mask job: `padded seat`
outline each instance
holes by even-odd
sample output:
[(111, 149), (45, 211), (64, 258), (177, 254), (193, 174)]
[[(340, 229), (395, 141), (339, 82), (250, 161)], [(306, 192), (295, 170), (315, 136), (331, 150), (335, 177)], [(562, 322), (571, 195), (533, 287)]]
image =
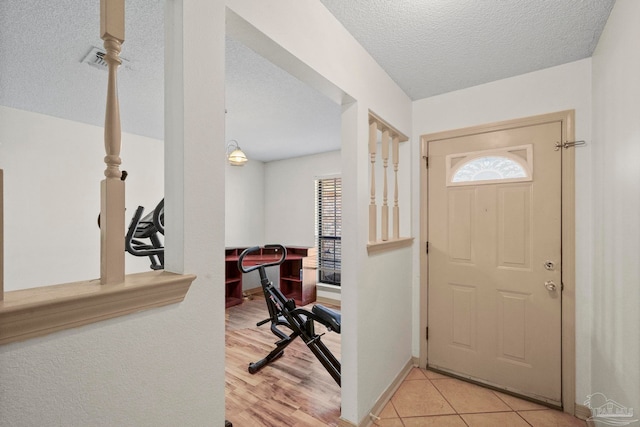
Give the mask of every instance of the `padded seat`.
[(341, 314), (322, 305), (318, 304), (312, 307), (312, 312), (321, 319), (321, 322), (335, 332), (339, 334), (341, 330)]

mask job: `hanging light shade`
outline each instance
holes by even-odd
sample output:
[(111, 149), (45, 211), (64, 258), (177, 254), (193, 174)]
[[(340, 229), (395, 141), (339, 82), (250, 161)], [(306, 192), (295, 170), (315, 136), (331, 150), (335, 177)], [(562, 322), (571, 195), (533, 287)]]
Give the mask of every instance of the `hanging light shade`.
[(245, 154), (239, 146), (238, 142), (235, 140), (231, 140), (227, 146), (227, 158), (230, 165), (235, 166), (242, 166), (249, 160)]

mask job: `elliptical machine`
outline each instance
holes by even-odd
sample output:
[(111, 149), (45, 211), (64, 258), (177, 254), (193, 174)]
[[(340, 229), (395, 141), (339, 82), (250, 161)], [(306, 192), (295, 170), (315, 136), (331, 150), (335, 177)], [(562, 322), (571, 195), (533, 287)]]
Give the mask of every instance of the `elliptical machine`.
[[(272, 249), (276, 253), (280, 252), (280, 259), (272, 262), (250, 266), (246, 266), (242, 263), (247, 255), (260, 249), (259, 245), (244, 250), (238, 260), (238, 269), (244, 273), (258, 270), (264, 295), (269, 313), (269, 317), (257, 323), (257, 327), (271, 321), (271, 332), (280, 339), (275, 343), (276, 348), (261, 360), (249, 364), (248, 370), (252, 375), (284, 354), (284, 349), (299, 336), (337, 383), (341, 386), (341, 364), (321, 340), (322, 334), (316, 334), (314, 323), (318, 322), (326, 327), (329, 331), (333, 331), (339, 334), (341, 329), (341, 314), (319, 304), (313, 306), (311, 311), (301, 308), (296, 308), (294, 299), (287, 299), (282, 293), (268, 278), (265, 269), (270, 266), (278, 266), (284, 262), (287, 254), (286, 248), (279, 244), (263, 246), (267, 249)], [(285, 326), (293, 332), (288, 334), (279, 329), (278, 326)]]
[[(143, 218), (144, 208), (139, 205), (130, 222), (125, 238), (125, 251), (135, 256), (141, 257), (148, 256), (151, 262), (150, 268), (153, 270), (159, 270), (164, 269), (164, 247), (159, 235), (164, 236), (164, 199), (162, 199), (153, 211), (148, 214)], [(127, 171), (122, 171), (120, 180), (124, 181), (128, 175)], [(96, 221), (99, 229), (101, 226), (101, 219), (99, 213)], [(148, 242), (143, 241), (142, 239), (148, 239)]]
[(150, 268), (153, 270), (159, 270), (164, 269), (164, 247), (159, 235), (164, 235), (164, 199), (162, 199), (153, 211), (143, 217), (144, 208), (139, 205), (131, 220), (125, 239), (125, 250), (132, 255), (141, 257), (148, 256), (151, 262)]

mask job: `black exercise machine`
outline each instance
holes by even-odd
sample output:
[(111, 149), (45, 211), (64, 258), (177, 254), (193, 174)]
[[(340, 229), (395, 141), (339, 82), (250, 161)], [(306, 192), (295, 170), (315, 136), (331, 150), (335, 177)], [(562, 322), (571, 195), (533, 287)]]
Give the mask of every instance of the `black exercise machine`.
[(130, 223), (125, 239), (125, 250), (129, 253), (135, 256), (148, 256), (151, 262), (150, 268), (153, 270), (160, 270), (164, 268), (164, 247), (159, 235), (164, 235), (164, 198), (152, 212), (142, 217), (144, 210), (143, 206), (138, 206)]
[[(287, 299), (282, 293), (268, 278), (266, 274), (266, 267), (281, 265), (285, 260), (287, 252), (284, 246), (277, 244), (264, 246), (265, 249), (271, 249), (275, 254), (280, 253), (280, 259), (272, 262), (250, 266), (244, 266), (243, 261), (247, 255), (260, 249), (258, 246), (248, 248), (241, 253), (238, 262), (238, 269), (244, 273), (258, 270), (270, 317), (257, 323), (257, 327), (271, 321), (271, 332), (280, 339), (275, 343), (276, 348), (262, 359), (249, 365), (248, 370), (252, 375), (268, 364), (282, 356), (285, 348), (299, 336), (309, 348), (337, 383), (341, 386), (341, 367), (340, 363), (320, 339), (323, 334), (315, 334), (314, 322), (318, 322), (326, 327), (330, 331), (340, 333), (341, 327), (341, 314), (318, 304), (313, 306), (311, 311), (301, 308), (296, 308), (294, 299)], [(288, 335), (277, 327), (284, 326), (293, 331)]]
[[(150, 268), (153, 270), (159, 270), (164, 269), (164, 247), (159, 235), (164, 235), (164, 199), (162, 199), (153, 211), (142, 218), (144, 210), (143, 206), (138, 206), (130, 223), (125, 239), (125, 250), (135, 256), (149, 256), (151, 263)], [(122, 170), (120, 180), (125, 181), (128, 175), (127, 171)], [(99, 229), (101, 225), (99, 213), (97, 221)], [(145, 243), (142, 239), (148, 239), (149, 241)]]

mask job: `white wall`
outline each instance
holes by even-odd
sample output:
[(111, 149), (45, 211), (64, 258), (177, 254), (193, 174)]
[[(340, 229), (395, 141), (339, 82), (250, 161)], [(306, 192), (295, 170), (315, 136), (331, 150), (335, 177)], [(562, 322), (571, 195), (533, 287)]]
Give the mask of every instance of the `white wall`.
[[(5, 169), (5, 290), (9, 291), (58, 283), (64, 283), (98, 278), (100, 274), (100, 233), (96, 223), (100, 209), (100, 182), (104, 177), (104, 128), (0, 106), (0, 168)], [(145, 207), (145, 213), (149, 213), (164, 196), (163, 185), (163, 142), (131, 134), (124, 134), (122, 138), (122, 170), (127, 170), (129, 175), (126, 181), (126, 226), (138, 205)], [(125, 262), (127, 273), (131, 273), (149, 270), (150, 260), (126, 255)]]
[(225, 171), (225, 246), (229, 247), (240, 246), (249, 246), (263, 245), (265, 241), (265, 225), (266, 221), (265, 214), (265, 163), (255, 160), (249, 160), (244, 166), (239, 167), (226, 164)]
[(591, 345), (592, 381), (589, 393), (601, 392), (624, 407), (633, 408), (635, 420), (640, 409), (640, 263), (638, 259), (640, 252), (640, 149), (640, 53), (638, 46), (640, 35), (640, 2), (633, 0), (617, 0), (593, 56), (593, 154), (592, 167), (594, 226), (593, 286), (594, 290), (592, 310), (585, 322), (589, 322), (593, 332)]
[[(262, 161), (249, 160), (243, 167), (230, 166), (227, 162), (225, 169), (225, 247), (245, 247), (260, 246), (265, 244), (265, 226), (266, 222), (265, 213), (265, 165)], [(259, 288), (261, 285), (258, 271), (243, 274), (243, 281), (242, 286), (243, 290)], [(273, 283), (279, 283), (279, 271), (276, 267), (267, 268), (267, 275)]]
[(265, 173), (265, 197), (266, 203), (265, 210), (266, 226), (265, 233), (267, 243), (280, 243), (284, 245), (313, 247), (315, 243), (315, 180), (320, 177), (331, 175), (339, 175), (341, 170), (341, 156), (339, 150), (315, 155), (270, 162), (266, 164)]
[[(330, 175), (340, 175), (341, 167), (341, 151), (334, 151), (314, 155), (269, 162), (265, 169), (265, 193), (266, 243), (278, 243), (289, 246), (315, 247), (315, 179)], [(340, 300), (340, 289), (329, 293), (320, 286), (317, 290), (318, 297), (322, 297)], [(275, 274), (269, 271), (269, 277), (274, 281)]]
[[(578, 403), (582, 403), (581, 397), (589, 390), (591, 370), (591, 353), (589, 339), (591, 332), (592, 277), (590, 264), (592, 258), (591, 177), (590, 173), (592, 148), (595, 144), (591, 139), (591, 59), (579, 61), (413, 102), (414, 165), (420, 161), (419, 137), (424, 134), (571, 109), (575, 109), (576, 140), (587, 140), (587, 146), (576, 148), (576, 352), (577, 381), (576, 392)], [(414, 332), (413, 351), (417, 357), (419, 351), (419, 285), (418, 272), (414, 271)], [(416, 187), (413, 192), (414, 206), (419, 206), (420, 189)], [(414, 269), (419, 269), (419, 251), (414, 251)], [(419, 209), (414, 214), (414, 227), (419, 228)], [(413, 182), (419, 182), (419, 167), (414, 168)]]

